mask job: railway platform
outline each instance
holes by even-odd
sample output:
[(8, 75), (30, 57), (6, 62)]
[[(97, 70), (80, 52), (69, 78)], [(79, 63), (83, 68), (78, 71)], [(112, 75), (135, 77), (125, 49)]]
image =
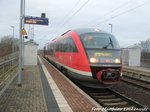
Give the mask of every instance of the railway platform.
[(123, 75), (133, 78), (143, 81), (150, 82), (150, 69), (145, 67), (135, 67), (129, 66), (131, 67), (127, 66), (124, 66), (123, 69)]
[(134, 66), (136, 67), (132, 66), (134, 67), (130, 66), (124, 66), (124, 69), (130, 69), (131, 70), (144, 72), (150, 73), (150, 68), (146, 67), (136, 66), (138, 67)]
[(100, 108), (100, 105), (99, 105), (87, 96), (74, 85), (64, 76), (57, 70), (44, 59), (41, 57), (39, 57), (37, 66), (25, 66), (22, 78), (22, 86), (20, 87), (17, 86), (17, 77), (16, 77), (6, 90), (0, 97), (0, 111), (3, 112), (60, 112), (91, 112), (92, 108), (96, 108), (96, 107)]

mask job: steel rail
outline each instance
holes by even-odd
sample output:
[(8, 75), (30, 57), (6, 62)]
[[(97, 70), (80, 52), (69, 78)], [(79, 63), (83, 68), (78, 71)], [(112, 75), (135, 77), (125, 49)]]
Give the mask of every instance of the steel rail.
[(146, 90), (150, 91), (150, 82), (145, 81), (138, 79), (127, 76), (122, 76), (121, 81), (126, 82), (124, 83), (128, 83), (132, 85), (136, 86), (140, 88), (142, 88)]
[[(141, 111), (148, 112), (150, 111), (150, 109), (135, 101), (130, 98), (127, 98), (129, 97), (123, 95), (112, 89), (108, 88), (96, 88), (86, 87), (78, 83), (73, 81), (74, 85), (75, 84), (87, 94), (92, 98), (98, 103), (102, 106), (107, 110), (108, 108), (108, 112), (115, 112), (115, 108), (116, 109), (121, 109), (127, 112), (133, 112), (133, 109), (137, 109), (134, 111), (139, 112), (143, 112)], [(118, 112), (118, 110), (116, 110), (116, 112)], [(65, 75), (64, 72), (63, 74)]]
[[(139, 111), (137, 110), (136, 112), (141, 112), (141, 110), (144, 110), (144, 112), (149, 112), (150, 110), (149, 108), (148, 110), (148, 108), (133, 100), (119, 93), (114, 90), (107, 88), (92, 88), (86, 87), (79, 85), (78, 86), (90, 96), (101, 105), (105, 108), (106, 108), (110, 111), (108, 112), (113, 112), (111, 111), (115, 112), (115, 109), (121, 109), (122, 111), (130, 112), (130, 108), (131, 110), (134, 109), (139, 109)], [(128, 108), (128, 111), (127, 110)]]

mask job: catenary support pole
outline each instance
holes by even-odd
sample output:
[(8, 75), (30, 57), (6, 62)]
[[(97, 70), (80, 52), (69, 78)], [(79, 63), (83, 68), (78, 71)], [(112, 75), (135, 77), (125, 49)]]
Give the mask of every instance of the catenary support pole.
[(19, 41), (19, 65), (18, 78), (18, 86), (22, 86), (22, 81), (21, 83), (22, 77), (22, 46), (23, 42), (22, 39), (23, 41), (22, 32), (24, 21), (24, 6), (23, 8), (24, 4), (24, 0), (20, 0), (20, 29), (19, 33), (20, 31), (19, 36), (20, 36)]

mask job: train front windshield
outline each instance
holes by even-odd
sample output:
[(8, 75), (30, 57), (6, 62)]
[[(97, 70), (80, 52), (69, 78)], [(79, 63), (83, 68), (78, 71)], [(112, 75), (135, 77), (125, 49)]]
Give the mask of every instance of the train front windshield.
[(84, 46), (86, 52), (88, 56), (90, 64), (91, 63), (113, 63), (120, 64), (121, 62), (121, 54), (120, 47), (117, 41), (114, 36), (106, 33), (84, 33), (86, 34), (82, 34), (81, 33), (80, 38)]

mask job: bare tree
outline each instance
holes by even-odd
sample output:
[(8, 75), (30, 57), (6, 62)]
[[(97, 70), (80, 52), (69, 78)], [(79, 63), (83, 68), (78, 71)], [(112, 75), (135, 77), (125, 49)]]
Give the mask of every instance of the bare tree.
[(150, 50), (150, 39), (145, 40), (147, 41), (140, 41), (139, 45), (142, 49), (142, 52), (149, 52)]
[(18, 51), (18, 39), (11, 38), (13, 37), (11, 36), (3, 36), (0, 41), (0, 57), (3, 56), (7, 55), (12, 53), (12, 47), (14, 41), (14, 45), (15, 51)]

